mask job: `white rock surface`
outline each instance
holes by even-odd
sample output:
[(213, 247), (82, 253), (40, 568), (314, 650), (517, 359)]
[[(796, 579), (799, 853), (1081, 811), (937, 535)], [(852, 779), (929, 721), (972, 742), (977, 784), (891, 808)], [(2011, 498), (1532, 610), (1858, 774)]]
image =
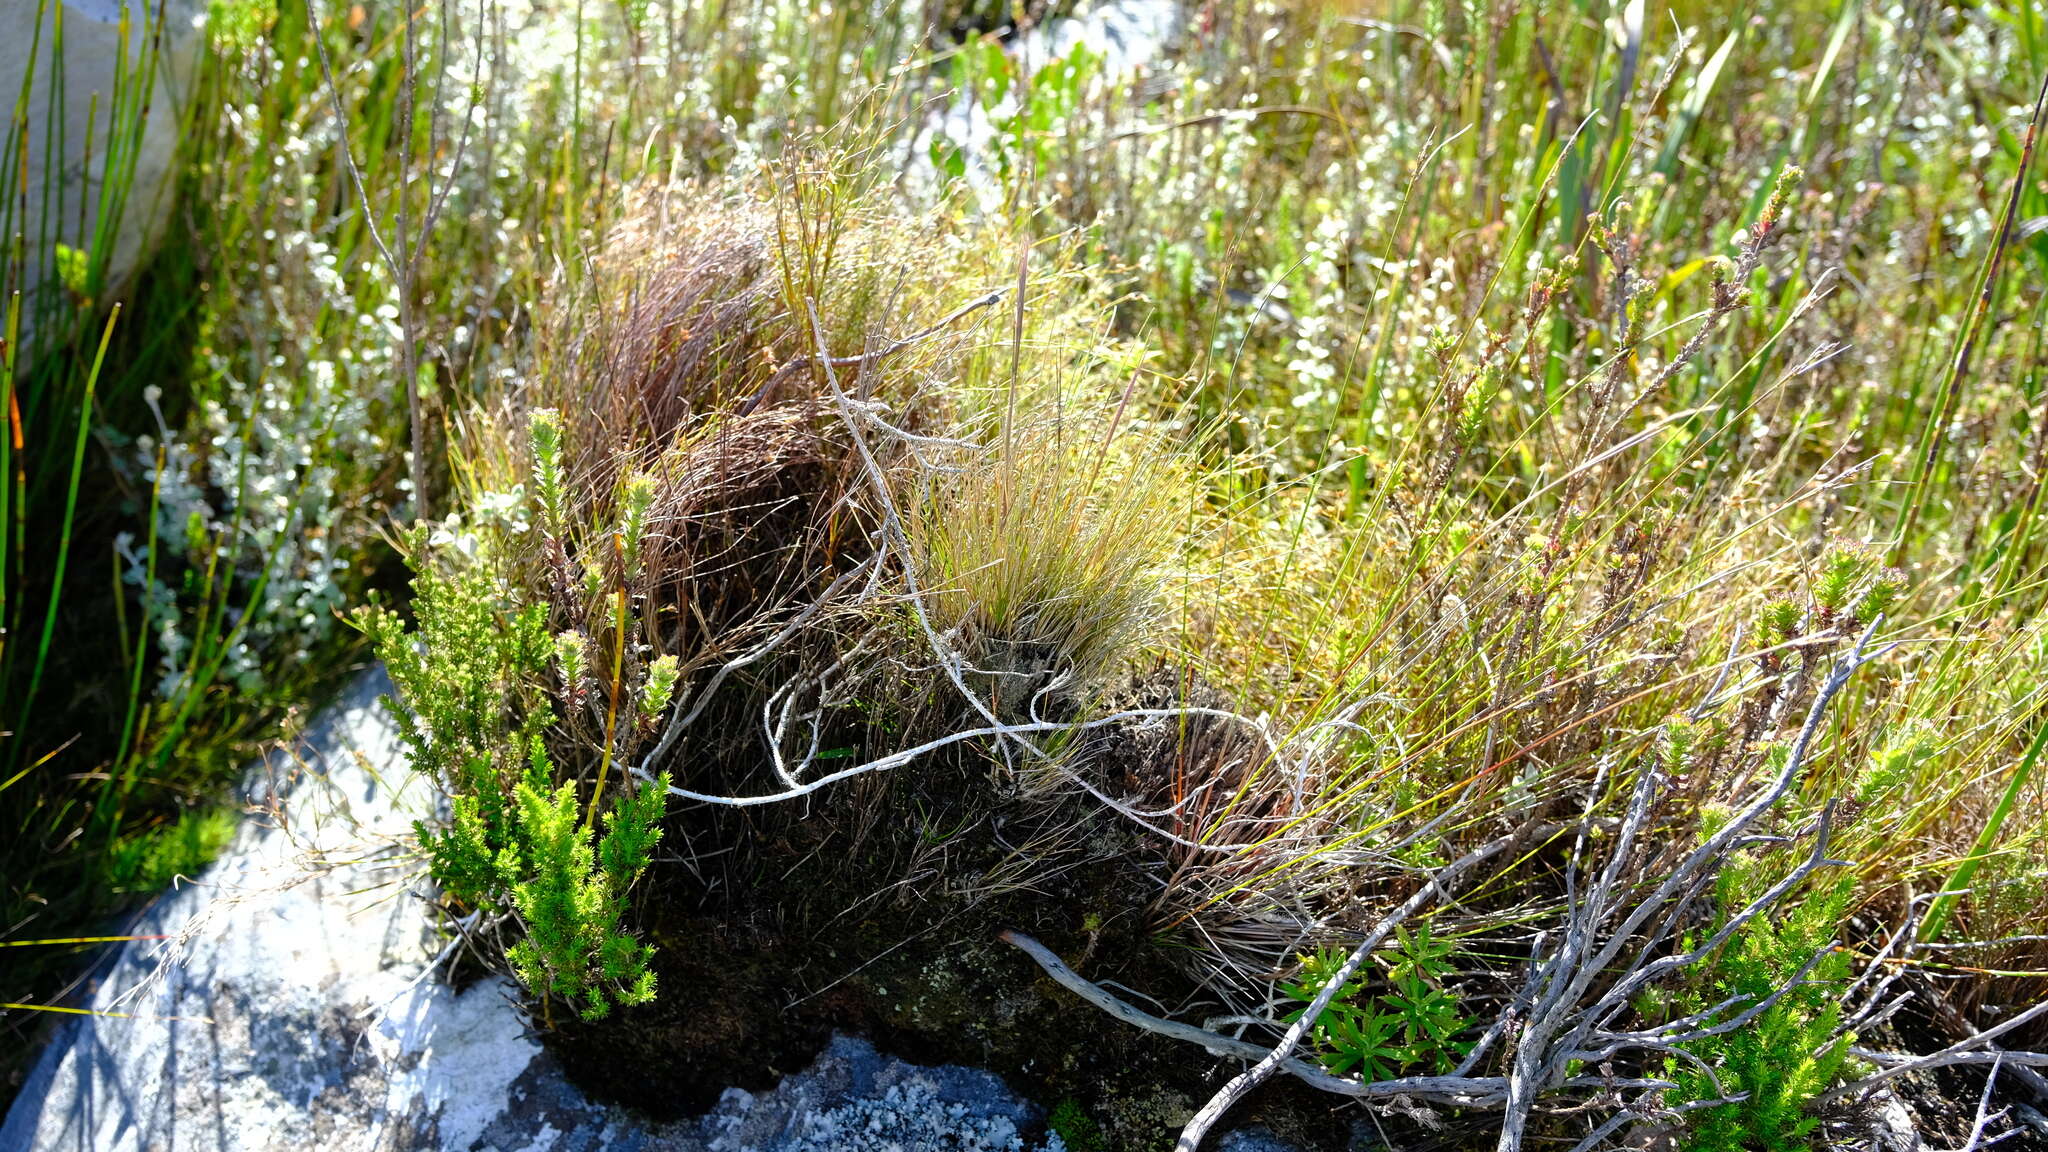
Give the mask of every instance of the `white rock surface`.
[[(1182, 36), (1186, 19), (1179, 0), (1089, 0), (1077, 6), (1072, 16), (1056, 18), (1009, 40), (1004, 47), (1026, 77), (1031, 76), (1083, 46), (1098, 59), (1097, 84), (1122, 84), (1163, 64)], [(958, 149), (963, 167), (961, 174), (984, 212), (1002, 211), (1002, 182), (996, 177), (994, 153), (999, 143), (995, 119), (978, 101), (963, 93), (950, 103), (931, 111), (908, 152), (907, 189), (918, 195), (930, 195), (944, 184), (931, 159), (935, 143)], [(999, 117), (1017, 113), (1015, 88), (995, 109)]]
[[(123, 56), (133, 77), (152, 53), (157, 60), (147, 116), (132, 143), (115, 124), (120, 149), (133, 151), (133, 164), (126, 204), (114, 227), (105, 287), (110, 295), (121, 292), (163, 235), (171, 213), (180, 116), (194, 90), (203, 42), (204, 0), (128, 0), (129, 26), (122, 39), (122, 0), (7, 0), (0, 4), (0, 93), (11, 113), (25, 77), (29, 80), (26, 219), (9, 220), (27, 248), (22, 345), (31, 357), (39, 350), (33, 323), (46, 310), (35, 303), (47, 284), (54, 292), (54, 256), (58, 242), (84, 251), (97, 230), (110, 153), (110, 109)], [(61, 80), (54, 49), (60, 8), (63, 40)], [(59, 340), (65, 334), (49, 329), (42, 335)]]
[(251, 799), (272, 801), (284, 819), (249, 818), (229, 850), (200, 878), (165, 895), (132, 930), (171, 939), (125, 945), (99, 979), (90, 1007), (131, 1018), (78, 1017), (58, 1031), (0, 1129), (0, 1148), (10, 1152), (396, 1152), (400, 1150), (695, 1152), (1059, 1152), (1057, 1137), (1034, 1141), (1043, 1114), (989, 1073), (955, 1066), (923, 1067), (885, 1056), (858, 1038), (836, 1036), (811, 1068), (760, 1094), (730, 1088), (709, 1116), (664, 1125), (590, 1100), (568, 1082), (527, 1029), (510, 987), (494, 979), (458, 991), (423, 974), (439, 949), (415, 898), (402, 891), (417, 865), (393, 859), (414, 815), (429, 803), (428, 788), (406, 770), (394, 729), (376, 701), (389, 682), (370, 673), (315, 722), (299, 747), (255, 771)]
[(1185, 19), (1179, 0), (1102, 0), (1078, 7), (1072, 16), (1054, 19), (1020, 37), (1011, 50), (1033, 73), (1082, 46), (1100, 58), (1103, 75), (1121, 80), (1161, 62), (1179, 41)]

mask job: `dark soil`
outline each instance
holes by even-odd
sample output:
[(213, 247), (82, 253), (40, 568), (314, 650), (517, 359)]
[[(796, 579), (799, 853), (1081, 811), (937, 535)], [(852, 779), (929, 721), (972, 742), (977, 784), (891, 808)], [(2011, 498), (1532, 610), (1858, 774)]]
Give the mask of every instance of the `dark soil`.
[[(1030, 959), (996, 938), (1005, 928), (1034, 936), (1089, 978), (1165, 1015), (1196, 1021), (1218, 1009), (1186, 962), (1197, 953), (1166, 893), (1174, 864), (1172, 845), (1058, 781), (1025, 782), (985, 751), (967, 751), (856, 779), (796, 802), (745, 809), (700, 806), (673, 812), (659, 860), (642, 882), (635, 921), (657, 947), (658, 1001), (597, 1023), (563, 1023), (546, 1040), (584, 1090), (665, 1118), (702, 1113), (731, 1085), (758, 1091), (810, 1063), (834, 1029), (859, 1033), (906, 1060), (987, 1067), (1046, 1109), (1078, 1110), (1101, 1129), (1100, 1151), (1168, 1148), (1184, 1120), (1240, 1066), (1116, 1022), (1046, 978)], [(1228, 1126), (1263, 1125), (1301, 1149), (1398, 1148), (1411, 1152), (1492, 1147), (1498, 1117), (1416, 1107), (1383, 1109), (1378, 1115), (1280, 1076), (1235, 1108)], [(1225, 736), (1196, 724), (1180, 735), (1115, 730), (1074, 762), (1109, 793), (1157, 799), (1170, 779), (1227, 781), (1238, 757)], [(1961, 1148), (1969, 1139), (1985, 1070), (1958, 1067), (1895, 1082), (1927, 1146)], [(1933, 1051), (1959, 1037), (1923, 1007), (1894, 1018), (1889, 1035), (1862, 1042), (1897, 1051)], [(1874, 1148), (1875, 1109), (1852, 1101), (1828, 1113), (1816, 1138), (1829, 1147)], [(739, 738), (692, 772), (734, 792), (753, 791)], [(869, 735), (887, 728), (894, 747), (922, 723), (908, 716), (898, 728), (865, 714), (828, 739), (864, 756)], [(1585, 1133), (1581, 1120), (1563, 1116), (1531, 1141), (1569, 1146)], [(2005, 1078), (1992, 1107), (2037, 1106), (2017, 1077)], [(1682, 1133), (1652, 1123), (1635, 1134), (1644, 1147), (1674, 1148)], [(1151, 705), (1171, 680), (1135, 685), (1126, 704)], [(2048, 1143), (2031, 1131), (2002, 1142), (2002, 1148), (2048, 1152)], [(1916, 1004), (1938, 1004), (1938, 989), (1921, 988)], [(1472, 988), (1474, 1006), (1494, 999)]]
[[(1215, 1008), (1175, 959), (1186, 954), (1161, 901), (1166, 865), (1155, 838), (1072, 790), (1026, 790), (982, 753), (967, 753), (852, 781), (802, 802), (744, 811), (704, 807), (675, 814), (663, 844), (666, 854), (642, 881), (638, 922), (657, 948), (658, 1000), (597, 1023), (560, 1026), (547, 1041), (585, 1089), (663, 1117), (701, 1113), (730, 1085), (757, 1090), (808, 1064), (834, 1029), (857, 1032), (904, 1059), (988, 1067), (1046, 1109), (1071, 1102), (1101, 1127), (1108, 1149), (1167, 1147), (1179, 1126), (1237, 1067), (1196, 1049), (1119, 1024), (1047, 979), (1029, 958), (996, 938), (1006, 928), (1033, 935), (1094, 981), (1112, 981), (1187, 1017)], [(1232, 1124), (1261, 1124), (1306, 1149), (1344, 1149), (1357, 1109), (1281, 1077), (1233, 1111)]]

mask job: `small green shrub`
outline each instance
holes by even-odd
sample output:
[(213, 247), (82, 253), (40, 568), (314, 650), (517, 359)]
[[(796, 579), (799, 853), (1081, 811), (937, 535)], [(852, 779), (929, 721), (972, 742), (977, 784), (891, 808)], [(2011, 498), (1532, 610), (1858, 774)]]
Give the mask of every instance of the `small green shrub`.
[[(1365, 980), (1355, 974), (1323, 1011), (1312, 1032), (1318, 1060), (1333, 1074), (1358, 1074), (1370, 1080), (1389, 1080), (1415, 1069), (1447, 1074), (1472, 1046), (1455, 1038), (1472, 1023), (1460, 1010), (1460, 996), (1442, 982), (1452, 969), (1453, 944), (1434, 938), (1426, 923), (1412, 934), (1399, 928), (1397, 948), (1375, 956), (1390, 987), (1382, 996), (1367, 998)], [(1281, 985), (1284, 994), (1308, 1005), (1344, 964), (1348, 950), (1325, 948), (1301, 958), (1301, 975)], [(1290, 1023), (1300, 1018), (1306, 1006), (1285, 1018)]]
[[(566, 781), (546, 794), (530, 780), (517, 786), (515, 843), (499, 854), (499, 866), (528, 935), (509, 950), (508, 959), (526, 987), (585, 1002), (584, 1016), (598, 1019), (609, 1011), (608, 996), (626, 1005), (648, 1002), (655, 995), (655, 977), (647, 966), (653, 949), (619, 930), (626, 891), (648, 862), (651, 847), (658, 838), (663, 791), (652, 782), (624, 793), (608, 817), (593, 860), (590, 830), (578, 825), (575, 784)], [(535, 746), (536, 777), (546, 771), (546, 752)]]
[[(527, 602), (521, 582), (501, 573), (550, 569), (565, 577), (577, 563), (565, 547), (559, 419), (544, 410), (530, 424), (540, 532), (478, 527), (468, 533), (413, 534), (414, 629), (386, 609), (371, 607), (357, 615), (399, 690), (392, 708), (415, 770), (433, 776), (451, 797), (448, 819), (416, 826), (432, 875), (453, 905), (507, 914), (521, 930), (504, 959), (531, 994), (568, 1000), (589, 1020), (655, 996), (652, 950), (627, 931), (628, 893), (650, 861), (664, 807), (666, 776), (634, 785), (611, 770), (638, 723), (618, 724), (621, 700), (647, 720), (667, 708), (678, 672), (668, 656), (628, 670), (623, 655), (637, 629), (619, 581), (632, 578), (652, 491), (644, 476), (623, 484), (617, 547), (623, 567), (609, 577), (557, 581), (556, 598), (583, 584), (595, 584), (580, 612), (556, 602)], [(559, 764), (549, 750), (549, 732), (561, 727), (554, 705), (558, 681), (561, 698), (572, 708), (594, 696), (609, 703), (593, 781), (585, 763)], [(556, 629), (566, 614), (580, 624), (606, 615), (598, 602), (612, 601), (608, 668), (592, 668), (593, 638), (575, 627)], [(609, 674), (599, 692), (585, 691), (586, 679)], [(587, 744), (564, 738), (564, 747), (588, 752)]]
[[(1807, 1106), (1833, 1082), (1846, 1057), (1847, 1037), (1834, 1037), (1841, 1019), (1833, 988), (1849, 971), (1849, 957), (1832, 951), (1794, 988), (1744, 1026), (1688, 1044), (1689, 1053), (1714, 1071), (1712, 1077), (1696, 1062), (1672, 1058), (1666, 1074), (1681, 1087), (1675, 1095), (1687, 1101), (1746, 1094), (1745, 1099), (1695, 1112), (1685, 1147), (1690, 1152), (1804, 1152), (1819, 1121)], [(1746, 998), (1722, 1014), (1724, 1019), (1782, 988), (1821, 948), (1829, 945), (1853, 893), (1853, 883), (1846, 877), (1800, 903), (1776, 924), (1760, 915), (1729, 941), (1696, 988), (1676, 998), (1677, 1015), (1690, 1015), (1737, 997)], [(1733, 869), (1722, 877), (1719, 894), (1723, 908), (1738, 908), (1755, 893), (1745, 893), (1748, 870)]]

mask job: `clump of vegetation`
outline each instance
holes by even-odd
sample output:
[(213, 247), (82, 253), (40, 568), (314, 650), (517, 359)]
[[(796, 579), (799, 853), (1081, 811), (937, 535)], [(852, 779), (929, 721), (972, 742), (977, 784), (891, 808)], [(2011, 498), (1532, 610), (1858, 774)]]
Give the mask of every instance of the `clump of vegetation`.
[[(1439, 1074), (1449, 1073), (1473, 1045), (1458, 1039), (1473, 1023), (1461, 1010), (1457, 993), (1443, 986), (1443, 979), (1454, 972), (1452, 943), (1433, 939), (1426, 924), (1412, 933), (1402, 927), (1396, 947), (1377, 955), (1387, 989), (1379, 996), (1368, 996), (1366, 981), (1355, 977), (1341, 983), (1334, 997), (1315, 1019), (1312, 1032), (1321, 1064), (1334, 1074), (1355, 1074), (1368, 1080), (1389, 1080), (1418, 1069)], [(1327, 984), (1338, 977), (1346, 958), (1341, 950), (1327, 948), (1301, 958), (1300, 976), (1281, 985), (1281, 991), (1290, 998), (1312, 1005)], [(1307, 1007), (1284, 1018), (1291, 1023), (1304, 1017)]]
[[(1835, 937), (1853, 886), (1844, 879), (1815, 892), (1779, 920), (1756, 920), (1735, 935), (1705, 970), (1701, 986), (1674, 1000), (1678, 1015), (1706, 1013), (1721, 1004), (1732, 1004), (1749, 1017), (1742, 1025), (1703, 1038), (1686, 1048), (1687, 1060), (1669, 1060), (1665, 1071), (1677, 1084), (1675, 1101), (1709, 1103), (1729, 1099), (1698, 1112), (1691, 1120), (1685, 1147), (1703, 1152), (1789, 1152), (1810, 1147), (1821, 1120), (1809, 1106), (1838, 1081), (1852, 1037), (1843, 1033), (1838, 991), (1851, 972), (1850, 958), (1837, 950)], [(1719, 904), (1725, 908), (1739, 907), (1757, 895), (1753, 873), (1740, 869), (1723, 875)]]
[(117, 841), (107, 851), (102, 867), (108, 888), (107, 897), (111, 900), (158, 892), (181, 877), (196, 877), (233, 837), (236, 826), (236, 812), (224, 807), (187, 811), (165, 828), (149, 829)]
[[(832, 192), (828, 159), (815, 187), (792, 181), (717, 205), (665, 209), (666, 233), (633, 221), (613, 241), (600, 285), (559, 284), (561, 293), (591, 292), (541, 350), (538, 377), (475, 413), (459, 442), (469, 485), (455, 513), (411, 536), (414, 628), (384, 608), (358, 616), (393, 678), (413, 767), (439, 781), (451, 799), (446, 825), (421, 824), (432, 876), (453, 915), (476, 918), (532, 995), (568, 1000), (587, 1020), (652, 997), (657, 977), (631, 924), (632, 889), (649, 862), (669, 797), (743, 807), (814, 790), (844, 774), (878, 770), (979, 707), (1022, 722), (1049, 706), (1070, 714), (1136, 639), (1157, 597), (1163, 484), (1124, 485), (1133, 451), (1113, 429), (1081, 437), (1074, 414), (1053, 415), (1051, 394), (1024, 397), (1003, 413), (1017, 456), (983, 465), (959, 432), (989, 412), (970, 385), (908, 384), (948, 361), (971, 379), (986, 357), (965, 346), (957, 308), (930, 326), (917, 317), (943, 300), (908, 290), (905, 261), (931, 242), (859, 218), (858, 191)], [(925, 481), (919, 454), (939, 450), (973, 463), (952, 478)], [(746, 732), (765, 724), (767, 771), (749, 768)], [(875, 590), (899, 580), (916, 592), (893, 604)], [(1065, 442), (1072, 460), (1046, 469), (1050, 450)], [(905, 342), (882, 323), (924, 333)], [(825, 736), (854, 741), (835, 756)]]
[[(414, 594), (357, 617), (394, 675), (413, 759), (450, 800), (419, 832), (437, 900), (531, 991), (564, 1051), (600, 1033), (616, 1049), (692, 1054), (667, 982), (731, 979), (763, 1017), (898, 1024), (1025, 1068), (1121, 1138), (1215, 1089), (1196, 1039), (1259, 1070), (1192, 1113), (1192, 1142), (1267, 1071), (1346, 1096), (1397, 1129), (1425, 1102), (1507, 1150), (1553, 1139), (1593, 1148), (1677, 1124), (1699, 1148), (1817, 1143), (1816, 1100), (1903, 1081), (1913, 1043), (1875, 991), (1936, 1001), (1940, 1046), (2039, 1045), (2042, 988), (2043, 585), (2040, 160), (2048, 39), (2032, 7), (1753, 6), (1742, 15), (1418, 4), (1382, 14), (1252, 0), (1202, 8), (1182, 41), (1139, 68), (1058, 29), (986, 31), (994, 15), (872, 4), (677, 6), (654, 1), (582, 18), (546, 4), (519, 30), (490, 10), (222, 8), (184, 178), (195, 222), (106, 340), (96, 252), (64, 238), (43, 293), (84, 335), (20, 375), (10, 327), (0, 548), (10, 729), (0, 790), (21, 813), (7, 924), (78, 920), (99, 877), (137, 885), (217, 843), (207, 813), (243, 750), (353, 642), (333, 621), (372, 584), (383, 522), (401, 520)], [(1118, 1113), (1088, 1078), (1122, 1056), (1164, 1083)], [(989, 943), (999, 927), (1042, 934), (1071, 975)], [(1048, 1051), (1052, 1022), (1114, 1054), (1088, 1067)], [(63, 720), (38, 718), (76, 672)]]
[[(1136, 437), (1082, 433), (1099, 415), (1068, 412), (1048, 427), (1022, 428), (964, 460), (960, 470), (931, 476), (914, 498), (908, 535), (931, 626), (958, 646), (976, 688), (1000, 715), (1028, 717), (1031, 700), (1050, 689), (1094, 682), (1112, 671), (1157, 619), (1162, 572), (1170, 567), (1187, 510), (1173, 503), (1184, 491), (1165, 459), (1134, 468), (1132, 456), (1165, 449)], [(1105, 459), (1111, 448), (1122, 458)]]
[(1068, 1152), (1106, 1152), (1108, 1147), (1101, 1127), (1076, 1100), (1070, 1098), (1060, 1101), (1047, 1116), (1047, 1129), (1058, 1135)]
[[(665, 778), (605, 793), (610, 761), (601, 764), (586, 806), (578, 780), (556, 772), (542, 734), (557, 719), (546, 687), (558, 673), (582, 687), (586, 639), (570, 630), (550, 639), (546, 607), (509, 597), (490, 550), (509, 543), (501, 537), (470, 552), (422, 564), (414, 584), (415, 631), (388, 610), (366, 609), (358, 618), (401, 693), (393, 708), (415, 770), (432, 775), (451, 799), (447, 826), (420, 825), (419, 833), (445, 897), (460, 915), (489, 917), (488, 932), (509, 918), (520, 928), (505, 957), (529, 992), (539, 998), (563, 997), (590, 1020), (604, 1016), (614, 1004), (644, 1003), (655, 994), (648, 948), (621, 927), (628, 892), (646, 867), (659, 833)], [(626, 686), (611, 682), (609, 715), (616, 721), (620, 692), (641, 703), (659, 703), (671, 664), (655, 664)], [(550, 472), (559, 487), (559, 461), (536, 452), (536, 486), (546, 509)], [(552, 412), (535, 417), (536, 443), (547, 443)], [(555, 549), (556, 528), (534, 534), (541, 548)], [(423, 532), (413, 538), (416, 552), (431, 548)], [(631, 501), (621, 535), (634, 530)]]

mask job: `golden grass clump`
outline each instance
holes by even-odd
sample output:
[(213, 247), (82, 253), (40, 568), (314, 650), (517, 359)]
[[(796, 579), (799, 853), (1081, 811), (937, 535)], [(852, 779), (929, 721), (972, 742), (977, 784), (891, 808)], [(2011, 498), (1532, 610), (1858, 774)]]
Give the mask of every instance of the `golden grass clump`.
[[(693, 187), (648, 192), (582, 272), (560, 279), (549, 326), (524, 384), (477, 409), (461, 435), (469, 508), (530, 483), (529, 412), (560, 411), (565, 509), (560, 549), (507, 578), (549, 592), (556, 627), (601, 639), (612, 628), (622, 590), (636, 625), (621, 675), (661, 656), (678, 660), (682, 700), (705, 688), (721, 752), (692, 754), (711, 791), (768, 787), (746, 746), (759, 743), (758, 704), (782, 685), (805, 684), (827, 713), (858, 698), (903, 717), (905, 739), (989, 707), (1012, 720), (1029, 715), (1034, 700), (1065, 715), (1115, 682), (1158, 616), (1186, 512), (1198, 501), (1184, 457), (1134, 425), (1129, 367), (1098, 338), (1100, 304), (1063, 272), (1057, 251), (1033, 259), (1024, 307), (991, 307), (1016, 270), (985, 238), (917, 227), (872, 207), (875, 198), (829, 159), (776, 185), (713, 196)], [(633, 483), (648, 492), (631, 564), (614, 539)], [(746, 650), (794, 627), (738, 678), (717, 671)], [(960, 660), (960, 681), (942, 670), (948, 657)]]
[(1117, 433), (1104, 415), (1069, 410), (1051, 423), (1005, 430), (1004, 443), (982, 448), (963, 460), (957, 471), (932, 473), (916, 493), (910, 537), (933, 626), (957, 640), (1002, 715), (1026, 716), (1030, 697), (1058, 679), (1090, 683), (1117, 669), (1159, 618), (1162, 576), (1180, 549), (1187, 494), (1175, 462), (1164, 446)]

